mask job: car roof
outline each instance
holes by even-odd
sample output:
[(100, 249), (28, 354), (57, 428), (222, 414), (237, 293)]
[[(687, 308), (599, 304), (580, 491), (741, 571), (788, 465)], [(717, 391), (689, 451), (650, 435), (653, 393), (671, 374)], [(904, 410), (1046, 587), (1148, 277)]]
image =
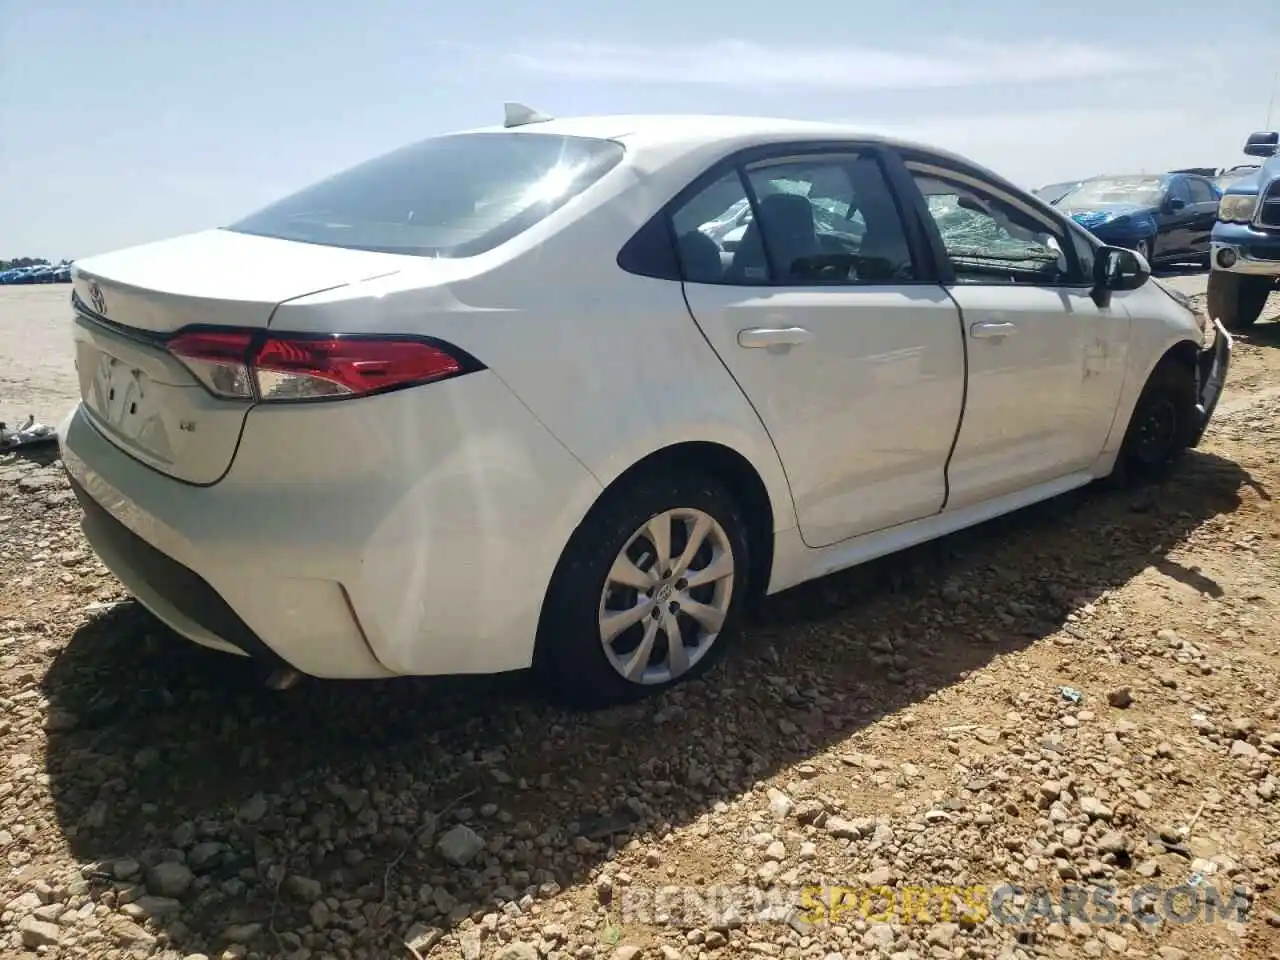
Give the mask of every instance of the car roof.
[(556, 118), (508, 127), (498, 124), (461, 131), (468, 133), (536, 133), (609, 139), (644, 147), (683, 146), (690, 147), (720, 143), (737, 147), (776, 142), (850, 140), (879, 143), (891, 146), (921, 149), (979, 167), (974, 161), (933, 145), (880, 133), (858, 126), (840, 123), (742, 115), (700, 114), (620, 114)]
[(1120, 173), (1099, 175), (1089, 179), (1100, 181), (1161, 181), (1179, 176), (1186, 176), (1186, 174), (1172, 173)]

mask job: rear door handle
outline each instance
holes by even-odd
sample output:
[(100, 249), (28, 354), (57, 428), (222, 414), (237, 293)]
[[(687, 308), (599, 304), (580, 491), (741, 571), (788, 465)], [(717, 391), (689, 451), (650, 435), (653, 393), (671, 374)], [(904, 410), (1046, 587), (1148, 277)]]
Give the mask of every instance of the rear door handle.
[(774, 346), (786, 346), (799, 345), (809, 342), (813, 337), (812, 333), (806, 328), (794, 326), (779, 328), (764, 327), (744, 329), (740, 331), (737, 338), (740, 346), (746, 348), (766, 348)]
[(992, 322), (980, 322), (972, 324), (970, 328), (971, 336), (976, 339), (983, 339), (1004, 337), (1017, 333), (1018, 327), (1016, 323), (1006, 321), (1002, 322), (990, 321)]

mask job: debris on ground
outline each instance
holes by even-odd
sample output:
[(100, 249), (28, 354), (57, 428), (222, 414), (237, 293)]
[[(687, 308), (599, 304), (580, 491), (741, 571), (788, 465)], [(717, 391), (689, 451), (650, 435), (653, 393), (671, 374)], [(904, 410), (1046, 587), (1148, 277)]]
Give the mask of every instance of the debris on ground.
[(27, 447), (56, 443), (57, 439), (56, 431), (51, 427), (36, 422), (34, 415), (30, 415), (24, 426), (12, 431), (4, 422), (0, 422), (0, 453)]

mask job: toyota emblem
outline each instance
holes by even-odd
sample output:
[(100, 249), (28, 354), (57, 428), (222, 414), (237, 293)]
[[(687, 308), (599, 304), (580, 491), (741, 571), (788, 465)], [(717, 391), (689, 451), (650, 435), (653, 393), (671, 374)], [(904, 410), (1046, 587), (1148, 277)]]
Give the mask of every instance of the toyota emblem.
[(99, 286), (96, 281), (91, 281), (89, 285), (89, 293), (93, 308), (99, 314), (105, 316), (107, 311), (105, 298)]

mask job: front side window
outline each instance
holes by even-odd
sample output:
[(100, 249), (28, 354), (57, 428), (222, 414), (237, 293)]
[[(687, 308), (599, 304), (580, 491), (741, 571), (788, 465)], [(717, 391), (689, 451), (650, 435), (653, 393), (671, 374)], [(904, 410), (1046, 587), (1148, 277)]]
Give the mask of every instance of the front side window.
[(488, 133), (451, 135), (428, 139), (369, 161), (291, 195), (225, 228), (230, 231), (337, 247), (429, 257), (466, 257), (483, 253), (518, 235), (591, 186), (620, 161), (625, 149), (614, 141), (536, 133)]
[(1061, 227), (1020, 204), (962, 178), (915, 164), (908, 164), (913, 177), (923, 195), (958, 283), (989, 284), (1004, 283), (1052, 286), (1085, 283), (1077, 258), (1068, 255), (1075, 246)]
[(1193, 200), (1196, 203), (1205, 203), (1216, 202), (1217, 197), (1212, 186), (1208, 180), (1192, 179), (1189, 182)]
[(723, 175), (674, 211), (670, 220), (686, 281), (743, 285), (772, 284), (792, 286), (889, 284), (913, 281), (917, 274), (896, 202), (877, 160), (871, 157), (828, 155), (763, 162)]
[(1176, 179), (1169, 186), (1167, 196), (1171, 199), (1178, 199), (1188, 204), (1193, 202), (1193, 197), (1187, 182), (1185, 179)]

